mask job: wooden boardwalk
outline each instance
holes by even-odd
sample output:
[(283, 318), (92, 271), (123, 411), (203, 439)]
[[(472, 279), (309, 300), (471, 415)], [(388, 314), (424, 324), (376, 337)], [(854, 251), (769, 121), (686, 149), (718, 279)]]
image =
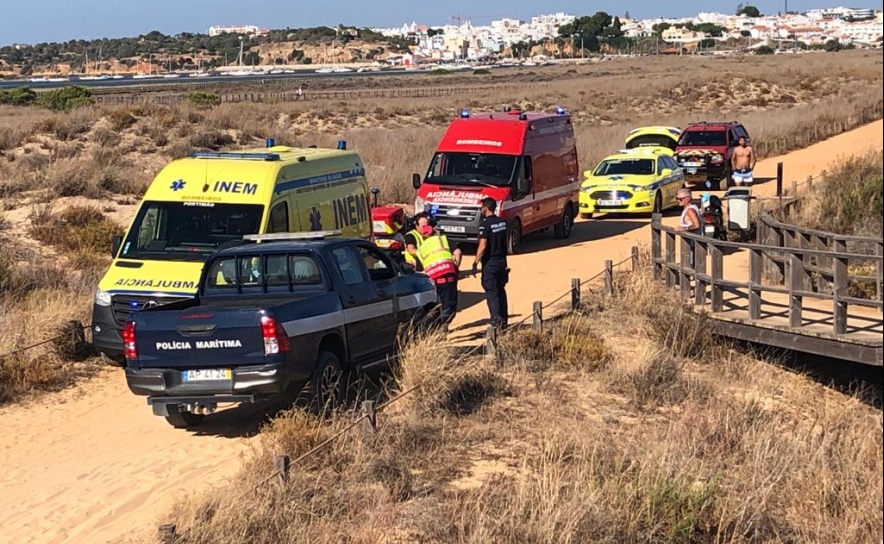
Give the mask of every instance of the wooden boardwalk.
[(680, 234), (662, 224), (659, 216), (655, 216), (652, 225), (652, 251), (655, 274), (680, 291), (685, 301), (714, 318), (716, 332), (725, 337), (878, 366), (882, 366), (882, 339), (884, 335), (882, 316), (882, 240), (842, 236), (799, 228), (776, 221), (767, 214), (760, 214), (757, 223), (757, 244), (727, 242), (689, 234)]

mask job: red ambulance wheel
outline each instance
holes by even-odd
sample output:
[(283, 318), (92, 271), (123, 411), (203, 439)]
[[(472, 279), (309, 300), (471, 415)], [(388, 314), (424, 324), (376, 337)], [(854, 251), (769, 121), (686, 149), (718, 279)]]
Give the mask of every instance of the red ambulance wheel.
[(520, 220), (518, 218), (514, 218), (511, 222), (508, 230), (507, 243), (507, 252), (510, 256), (516, 254), (521, 243), (522, 231)]

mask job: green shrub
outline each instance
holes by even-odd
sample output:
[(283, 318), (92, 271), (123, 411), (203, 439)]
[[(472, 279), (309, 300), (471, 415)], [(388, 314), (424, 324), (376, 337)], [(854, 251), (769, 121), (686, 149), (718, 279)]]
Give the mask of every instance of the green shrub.
[(27, 87), (20, 87), (6, 90), (0, 89), (0, 104), (18, 106), (30, 105), (37, 100), (38, 96), (34, 91)]
[(39, 103), (43, 106), (54, 111), (68, 111), (78, 107), (91, 105), (94, 104), (94, 99), (90, 90), (84, 87), (76, 86), (67, 86), (60, 89), (51, 90), (42, 94), (39, 99)]
[(221, 104), (221, 97), (217, 93), (209, 91), (205, 92), (201, 91), (198, 91), (188, 94), (187, 101), (194, 106), (201, 108), (211, 108)]
[(774, 49), (768, 46), (764, 45), (759, 47), (755, 50), (755, 55), (770, 55), (774, 54)]

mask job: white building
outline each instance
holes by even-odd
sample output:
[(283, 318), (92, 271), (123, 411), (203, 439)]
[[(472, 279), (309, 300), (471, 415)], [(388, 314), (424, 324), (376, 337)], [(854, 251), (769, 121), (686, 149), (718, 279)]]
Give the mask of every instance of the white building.
[(870, 20), (866, 21), (859, 21), (851, 23), (845, 23), (838, 31), (839, 35), (847, 36), (852, 43), (865, 44), (869, 45), (878, 41), (884, 34), (884, 25), (876, 20)]
[(250, 35), (264, 35), (270, 32), (268, 28), (261, 28), (254, 25), (243, 25), (241, 26), (210, 26), (208, 30), (208, 35), (213, 37), (228, 33)]
[(850, 19), (858, 20), (875, 18), (876, 14), (874, 9), (868, 8), (859, 8), (837, 7), (835, 8), (814, 9), (807, 12), (807, 16), (813, 19), (831, 18)]
[(510, 44), (518, 42), (522, 40), (523, 33), (522, 28), (524, 23), (517, 19), (504, 18), (506, 19), (496, 20), (491, 22), (491, 34), (498, 40), (506, 44)]

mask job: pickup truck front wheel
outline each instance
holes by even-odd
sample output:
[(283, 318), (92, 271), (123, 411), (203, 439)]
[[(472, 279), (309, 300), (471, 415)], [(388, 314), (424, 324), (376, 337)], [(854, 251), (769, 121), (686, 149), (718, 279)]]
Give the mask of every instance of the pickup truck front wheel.
[(184, 429), (195, 427), (201, 424), (205, 416), (202, 414), (196, 414), (191, 412), (179, 411), (178, 406), (169, 406), (169, 415), (165, 417), (166, 421), (175, 428)]
[(323, 414), (337, 407), (343, 401), (345, 380), (339, 359), (333, 352), (324, 351), (319, 354), (313, 375), (310, 381), (310, 395), (312, 407), (319, 413)]

